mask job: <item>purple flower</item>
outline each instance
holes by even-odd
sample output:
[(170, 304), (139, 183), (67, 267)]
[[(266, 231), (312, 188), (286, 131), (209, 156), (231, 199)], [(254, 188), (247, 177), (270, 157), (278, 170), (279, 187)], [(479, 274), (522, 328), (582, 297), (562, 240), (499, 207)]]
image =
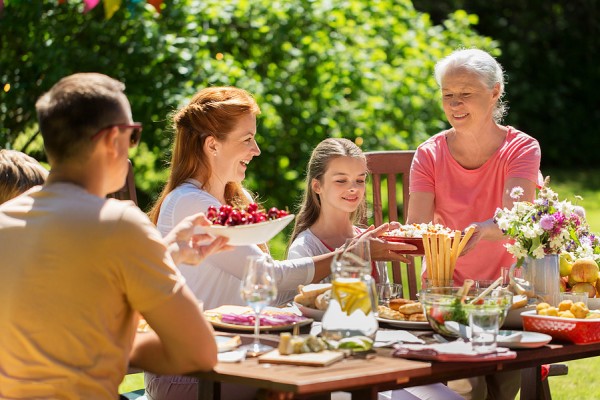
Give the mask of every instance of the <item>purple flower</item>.
[(547, 231), (551, 231), (554, 227), (555, 221), (553, 216), (549, 215), (546, 215), (541, 218), (540, 223), (541, 228)]

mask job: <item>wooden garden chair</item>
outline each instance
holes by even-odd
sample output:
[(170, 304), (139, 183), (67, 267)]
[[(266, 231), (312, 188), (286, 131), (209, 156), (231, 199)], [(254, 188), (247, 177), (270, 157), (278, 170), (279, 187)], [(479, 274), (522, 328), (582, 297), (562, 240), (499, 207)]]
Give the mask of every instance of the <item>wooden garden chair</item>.
[[(407, 214), (409, 195), (409, 181), (410, 169), (415, 150), (405, 151), (400, 150), (396, 151), (377, 151), (365, 153), (372, 182), (373, 196), (371, 204), (375, 227), (385, 222), (395, 221), (404, 222)], [(394, 283), (401, 283), (406, 297), (416, 300), (418, 291), (417, 280), (421, 278), (417, 274), (414, 257), (410, 257), (410, 261), (407, 265), (399, 262), (392, 262), (392, 279)], [(398, 192), (402, 196), (400, 200), (402, 205), (401, 214), (399, 210)], [(387, 205), (387, 212), (384, 216), (384, 211)], [(403, 268), (405, 273), (405, 279), (403, 279)], [(401, 191), (397, 186), (401, 185)]]

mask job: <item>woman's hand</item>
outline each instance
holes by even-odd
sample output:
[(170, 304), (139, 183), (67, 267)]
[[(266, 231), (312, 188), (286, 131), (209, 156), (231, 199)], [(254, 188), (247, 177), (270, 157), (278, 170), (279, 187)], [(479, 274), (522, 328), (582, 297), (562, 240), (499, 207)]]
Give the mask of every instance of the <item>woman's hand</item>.
[(214, 253), (227, 250), (231, 250), (232, 246), (226, 245), (229, 239), (221, 236), (215, 238), (208, 234), (203, 233), (195, 234), (194, 231), (196, 226), (208, 226), (212, 223), (205, 217), (204, 213), (198, 213), (198, 214), (187, 217), (178, 224), (173, 229), (164, 239), (171, 255), (176, 264), (183, 263), (192, 265), (196, 265), (203, 261), (206, 257)]
[(470, 227), (475, 228), (471, 236), (466, 244), (463, 249), (459, 257), (464, 255), (476, 247), (477, 243), (481, 240), (482, 234), (482, 225), (479, 223), (472, 223), (465, 229), (465, 233)]

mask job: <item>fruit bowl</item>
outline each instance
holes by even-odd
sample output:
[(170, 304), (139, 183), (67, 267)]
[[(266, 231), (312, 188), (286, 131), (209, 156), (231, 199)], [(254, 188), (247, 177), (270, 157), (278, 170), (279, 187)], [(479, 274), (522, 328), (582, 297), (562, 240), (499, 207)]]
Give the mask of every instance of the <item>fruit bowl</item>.
[(469, 325), (469, 313), (471, 310), (484, 309), (495, 309), (499, 311), (500, 317), (498, 322), (501, 327), (512, 304), (512, 293), (505, 289), (501, 289), (495, 290), (483, 297), (474, 304), (468, 304), (486, 289), (471, 289), (462, 303), (458, 291), (462, 288), (454, 287), (432, 287), (421, 291), (419, 295), (419, 299), (423, 305), (426, 317), (430, 325), (436, 332), (446, 336), (456, 337), (460, 337), (457, 327)]
[(266, 243), (286, 227), (294, 218), (294, 214), (290, 214), (280, 218), (262, 222), (244, 225), (228, 226), (216, 225), (204, 226), (196, 228), (198, 232), (205, 232), (215, 236), (224, 236), (229, 238), (228, 244), (234, 246), (239, 246)]

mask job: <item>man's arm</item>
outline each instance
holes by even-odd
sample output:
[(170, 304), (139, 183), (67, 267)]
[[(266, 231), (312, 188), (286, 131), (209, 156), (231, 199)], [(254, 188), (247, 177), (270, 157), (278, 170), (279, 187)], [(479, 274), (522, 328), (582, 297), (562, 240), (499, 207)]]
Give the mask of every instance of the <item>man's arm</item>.
[(217, 364), (217, 347), (214, 339), (212, 326), (203, 316), (197, 301), (186, 285), (179, 290), (164, 303), (142, 314), (154, 332), (144, 333), (137, 333), (130, 356), (130, 365), (158, 374), (181, 374), (196, 371), (209, 371)]

